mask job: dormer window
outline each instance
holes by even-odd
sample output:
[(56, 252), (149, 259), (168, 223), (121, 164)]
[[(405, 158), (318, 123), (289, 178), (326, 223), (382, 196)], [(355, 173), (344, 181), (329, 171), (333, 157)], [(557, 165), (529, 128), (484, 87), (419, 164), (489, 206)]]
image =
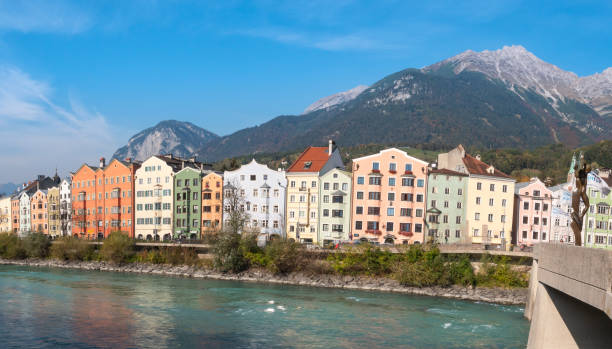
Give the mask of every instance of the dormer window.
[(311, 167), (312, 163), (311, 161), (308, 161), (304, 163), (304, 169), (309, 169)]
[(487, 168), (487, 173), (492, 174), (494, 174), (495, 169), (493, 168), (495, 167), (491, 166)]
[(372, 165), (372, 169), (375, 170), (380, 170), (379, 162), (373, 162)]

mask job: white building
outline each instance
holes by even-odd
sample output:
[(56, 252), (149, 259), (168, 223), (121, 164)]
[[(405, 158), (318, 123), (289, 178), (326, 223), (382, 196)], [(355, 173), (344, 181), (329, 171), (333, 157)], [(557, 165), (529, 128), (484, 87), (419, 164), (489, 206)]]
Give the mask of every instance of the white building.
[(72, 236), (72, 215), (71, 192), (71, 184), (72, 182), (70, 178), (66, 178), (61, 181), (60, 187), (60, 221), (61, 219), (60, 228), (60, 236)]
[(552, 205), (551, 220), (552, 224), (550, 240), (553, 243), (574, 243), (574, 235), (570, 226), (571, 222), (571, 214), (572, 210), (571, 203), (571, 193), (569, 187), (570, 183), (564, 183), (549, 188), (552, 192)]
[(20, 196), (20, 203), (19, 207), (20, 211), (20, 218), (19, 235), (22, 236), (30, 232), (31, 230), (31, 215), (30, 200), (30, 196), (27, 191), (23, 191)]
[[(284, 225), (285, 217), (285, 199), (287, 183), (284, 171), (275, 171), (264, 165), (258, 163), (253, 159), (250, 163), (242, 166), (238, 169), (233, 171), (225, 171), (224, 176), (224, 189), (228, 190), (226, 186), (235, 187), (242, 198), (244, 202), (244, 210), (249, 214), (249, 228), (258, 229), (261, 235), (268, 238), (275, 234), (283, 238), (286, 233)], [(226, 201), (224, 204), (224, 212), (228, 212), (229, 206)], [(232, 195), (226, 194), (224, 200)]]

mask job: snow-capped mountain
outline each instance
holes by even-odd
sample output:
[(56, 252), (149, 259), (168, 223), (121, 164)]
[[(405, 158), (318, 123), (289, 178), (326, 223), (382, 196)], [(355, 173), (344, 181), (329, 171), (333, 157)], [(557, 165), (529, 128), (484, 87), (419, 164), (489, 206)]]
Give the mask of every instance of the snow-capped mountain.
[(117, 150), (112, 158), (122, 159), (129, 158), (142, 161), (153, 155), (173, 153), (171, 154), (181, 157), (189, 157), (209, 142), (220, 137), (215, 134), (192, 124), (188, 122), (183, 122), (172, 120), (167, 120), (161, 122), (155, 126), (144, 130), (130, 138), (127, 145)]
[(320, 99), (313, 103), (304, 110), (304, 114), (306, 114), (318, 110), (322, 109), (326, 109), (337, 105), (345, 103), (354, 99), (365, 90), (369, 87), (361, 84), (352, 89), (334, 94)]
[(520, 45), (506, 46), (499, 50), (477, 52), (470, 50), (422, 69), (426, 72), (442, 70), (447, 67), (451, 68), (454, 73), (458, 74), (465, 70), (470, 71), (480, 72), (491, 78), (501, 80), (511, 88), (520, 87), (527, 90), (531, 90), (548, 99), (552, 100), (552, 104), (556, 111), (562, 113), (571, 119), (571, 116), (564, 112), (560, 105), (570, 99), (590, 105), (601, 115), (607, 114), (612, 112), (605, 108), (612, 105), (612, 68), (608, 68), (601, 73), (583, 77), (579, 77), (573, 72), (565, 71), (554, 65), (540, 59)]

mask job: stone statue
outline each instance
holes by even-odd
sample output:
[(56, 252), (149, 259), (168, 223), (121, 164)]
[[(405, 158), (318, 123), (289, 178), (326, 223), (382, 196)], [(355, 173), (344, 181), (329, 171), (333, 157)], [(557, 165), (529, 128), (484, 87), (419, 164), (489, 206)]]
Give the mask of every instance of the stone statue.
[[(588, 175), (591, 170), (590, 166), (586, 164), (581, 153), (579, 164), (574, 164), (575, 185), (572, 194), (572, 220), (571, 227), (574, 233), (576, 246), (581, 246), (581, 233), (583, 225), (583, 219), (590, 206), (589, 200), (586, 192), (587, 188), (587, 179)], [(584, 209), (580, 212), (580, 202), (581, 198), (584, 204)]]

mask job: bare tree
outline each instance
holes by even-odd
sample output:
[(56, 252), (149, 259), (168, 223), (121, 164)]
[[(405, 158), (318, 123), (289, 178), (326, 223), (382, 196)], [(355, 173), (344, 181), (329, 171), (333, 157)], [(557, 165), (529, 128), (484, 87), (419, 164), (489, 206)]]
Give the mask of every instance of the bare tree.
[(226, 217), (223, 231), (230, 233), (239, 234), (243, 232), (250, 218), (249, 214), (245, 211), (245, 199), (241, 192), (240, 186), (235, 180), (231, 183), (228, 183), (224, 188), (224, 210)]

